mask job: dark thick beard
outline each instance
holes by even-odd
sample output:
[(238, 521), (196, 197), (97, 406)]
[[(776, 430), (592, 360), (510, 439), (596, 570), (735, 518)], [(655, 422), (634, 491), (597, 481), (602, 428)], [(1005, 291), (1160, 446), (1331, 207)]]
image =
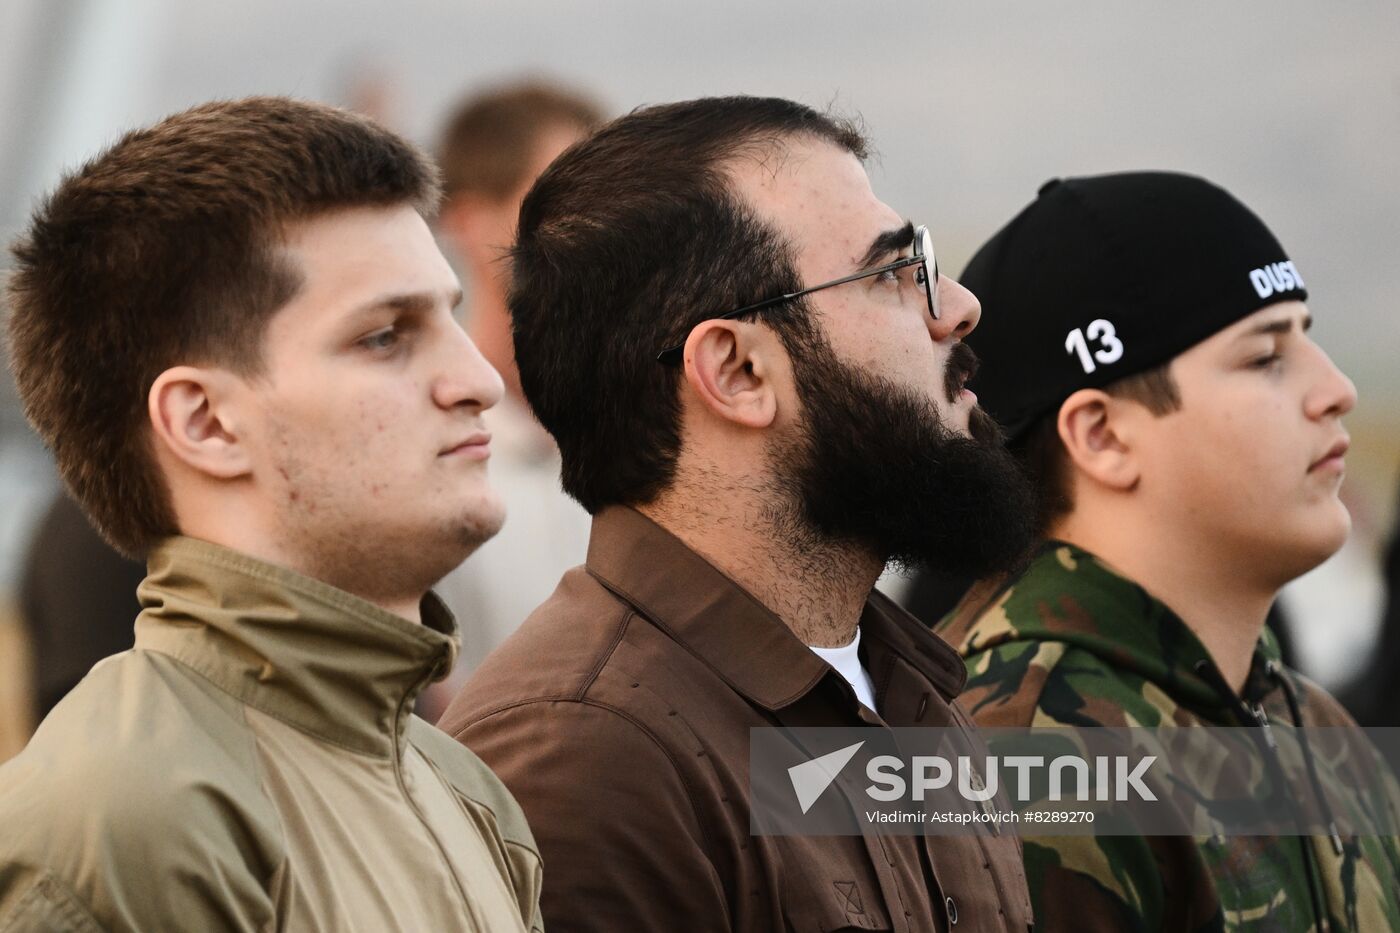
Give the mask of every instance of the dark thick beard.
[[(824, 340), (816, 338), (793, 353), (795, 378), (804, 413), (802, 428), (774, 449), (773, 465), (785, 506), (774, 510), (779, 530), (800, 553), (826, 551), (836, 542), (854, 544), (909, 571), (927, 568), (970, 579), (1014, 569), (1031, 546), (1034, 509), (1029, 486), (1015, 459), (1006, 451), (999, 426), (979, 408), (973, 410), (967, 438), (945, 426), (932, 402), (911, 391), (842, 363)], [(952, 403), (976, 365), (975, 354), (959, 343), (950, 358), (944, 390)]]

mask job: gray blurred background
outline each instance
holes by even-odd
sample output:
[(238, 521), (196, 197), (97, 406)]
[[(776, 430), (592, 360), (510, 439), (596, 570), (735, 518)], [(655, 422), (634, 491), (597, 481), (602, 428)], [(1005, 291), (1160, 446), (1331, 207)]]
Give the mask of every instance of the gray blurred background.
[[(1358, 529), (1351, 545), (1297, 588), (1298, 616), (1318, 620), (1300, 632), (1300, 663), (1335, 683), (1365, 658), (1381, 599), (1374, 555), (1391, 526), (1400, 454), (1400, 319), (1393, 311), (1400, 232), (1400, 5), (1392, 0), (1323, 4), (1298, 0), (1168, 4), (1058, 2), (905, 3), (769, 0), (691, 5), (622, 0), (585, 3), (421, 0), (241, 0), (0, 0), (0, 235), (9, 242), (41, 191), (125, 129), (209, 98), (279, 92), (360, 107), (428, 146), (450, 105), (481, 86), (529, 75), (557, 78), (590, 91), (616, 113), (647, 102), (726, 93), (775, 94), (862, 115), (881, 153), (871, 169), (877, 193), (899, 211), (934, 228), (943, 268), (953, 272), (1052, 175), (1162, 167), (1201, 173), (1232, 190), (1267, 219), (1307, 278), (1318, 338), (1360, 387), (1346, 489)], [(24, 424), (6, 377), (0, 392), (0, 599), (9, 585), (32, 524), (55, 484), (47, 458)], [(1164, 267), (1163, 278), (1190, 272)]]

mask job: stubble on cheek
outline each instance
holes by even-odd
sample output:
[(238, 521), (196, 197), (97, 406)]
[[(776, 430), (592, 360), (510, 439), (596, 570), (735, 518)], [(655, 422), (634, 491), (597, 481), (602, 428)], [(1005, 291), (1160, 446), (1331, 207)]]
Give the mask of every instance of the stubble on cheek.
[(432, 585), (501, 529), (505, 506), (490, 485), (485, 463), (474, 465), (439, 458), (429, 436), (412, 433), (416, 420), (408, 414), (364, 402), (336, 416), (327, 413), (279, 412), (269, 419), (270, 496), (279, 537), (314, 576), (362, 596), (395, 595)]
[(268, 449), (272, 472), (272, 498), (274, 502), (276, 523), (285, 537), (303, 549), (307, 539), (316, 537), (313, 530), (318, 521), (324, 519), (329, 504), (324, 493), (327, 479), (317, 467), (313, 450), (308, 449), (306, 433), (296, 429), (281, 419), (271, 419), (269, 423)]
[(275, 473), (281, 485), (276, 500), (280, 506), (274, 519), (281, 545), (300, 571), (340, 589), (381, 604), (419, 595), (431, 584), (414, 571), (419, 560), (415, 555), (417, 543), (401, 533), (405, 518), (385, 497), (387, 484), (358, 474), (363, 467), (362, 453), (351, 444), (323, 435), (311, 438), (283, 427), (271, 448)]

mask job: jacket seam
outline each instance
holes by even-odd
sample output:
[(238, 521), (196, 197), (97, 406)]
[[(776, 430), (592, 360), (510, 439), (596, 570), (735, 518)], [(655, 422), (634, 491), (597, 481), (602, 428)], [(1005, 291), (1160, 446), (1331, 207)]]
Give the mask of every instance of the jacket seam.
[[(514, 846), (530, 853), (535, 859), (537, 868), (542, 867), (542, 857), (534, 849), (506, 836), (502, 830), (499, 815), (489, 804), (466, 793), (444, 773), (436, 760), (423, 748), (410, 741), (406, 745), (414, 751), (438, 780), (456, 800), (459, 808), (468, 820), (473, 820), (465, 811), (464, 801), (468, 801), (490, 814), (494, 825), (495, 837), (505, 847)], [(504, 866), (505, 878), (512, 892), (518, 899), (522, 890), (523, 880), (516, 877), (508, 858)], [(522, 921), (528, 925), (532, 923), (532, 918), (522, 916)], [(534, 904), (536, 914), (539, 910), (538, 896)]]
[[(417, 754), (441, 782), (442, 778), (436, 771), (421, 750), (406, 740), (402, 751), (396, 744), (390, 764), (397, 787), (404, 803), (417, 820), (422, 829), (431, 840), (448, 874), (452, 879), (454, 888), (460, 896), (462, 906), (470, 905), (471, 900), (466, 887), (453, 866), (451, 858), (438, 830), (409, 790), (405, 774), (405, 755), (410, 752)], [(403, 708), (408, 699), (406, 695), (401, 700), (395, 722), (403, 720)]]
[[(504, 845), (520, 849), (534, 856), (537, 861), (542, 863), (542, 857), (536, 848), (525, 844), (518, 840), (502, 836), (501, 838)], [(495, 815), (493, 810), (483, 804), (483, 808)], [(481, 803), (478, 800), (473, 802)]]
[(500, 815), (491, 804), (466, 792), (447, 776), (432, 757), (422, 748), (411, 742), (409, 744), (418, 754), (438, 779), (443, 784), (456, 796), (477, 806), (489, 813), (496, 825), (498, 837), (504, 845), (513, 845), (535, 855), (537, 859), (542, 859), (538, 851), (532, 847), (509, 837), (500, 831), (501, 823)]
[[(13, 924), (15, 917), (19, 915), (21, 908), (27, 909), (29, 903), (37, 904), (51, 917), (60, 916), (69, 923), (81, 923), (84, 929), (105, 931), (106, 927), (97, 921), (90, 904), (61, 876), (45, 863), (35, 862), (18, 862), (34, 870), (37, 878), (25, 893), (21, 895), (4, 916), (0, 916), (0, 930), (21, 932)], [(62, 901), (56, 900), (43, 889), (46, 883), (58, 888), (63, 895)]]
[(252, 764), (264, 804), (276, 817), (275, 821), (281, 848), (280, 859), (267, 880), (269, 901), (273, 902), (274, 915), (280, 906), (276, 902), (273, 891), (279, 886), (277, 882), (280, 873), (284, 878), (289, 869), (288, 861), (291, 848), (284, 820), (268, 788), (270, 778), (264, 763), (261, 749), (254, 726), (248, 721), (246, 704), (240, 711), (244, 727), (252, 747)]
[(574, 694), (578, 700), (582, 701), (588, 692), (596, 682), (602, 671), (614, 655), (624, 638), (630, 622), (637, 614), (631, 605), (624, 603), (622, 607), (622, 616), (611, 641), (605, 651), (601, 652), (598, 659), (589, 673), (583, 680)]

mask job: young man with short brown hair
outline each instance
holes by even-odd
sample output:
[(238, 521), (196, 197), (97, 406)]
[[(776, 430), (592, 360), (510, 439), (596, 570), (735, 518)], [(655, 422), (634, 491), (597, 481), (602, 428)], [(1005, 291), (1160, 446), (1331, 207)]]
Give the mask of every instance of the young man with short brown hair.
[(501, 507), (484, 473), (490, 445), (480, 415), (501, 397), (500, 380), (452, 317), (461, 290), (425, 224), (438, 202), (437, 172), (415, 148), (367, 120), (333, 108), (276, 97), (201, 105), (130, 134), (59, 183), (17, 245), (10, 292), (10, 360), (28, 417), (53, 452), (66, 486), (113, 545), (148, 562), (133, 650), (103, 661), (46, 719), (27, 748), (0, 772), (0, 928), (93, 930), (523, 930), (539, 926), (540, 863), (524, 820), (508, 793), (477, 758), (410, 714), (416, 693), (450, 666), (457, 645), (456, 624), (427, 589), (500, 527)]

